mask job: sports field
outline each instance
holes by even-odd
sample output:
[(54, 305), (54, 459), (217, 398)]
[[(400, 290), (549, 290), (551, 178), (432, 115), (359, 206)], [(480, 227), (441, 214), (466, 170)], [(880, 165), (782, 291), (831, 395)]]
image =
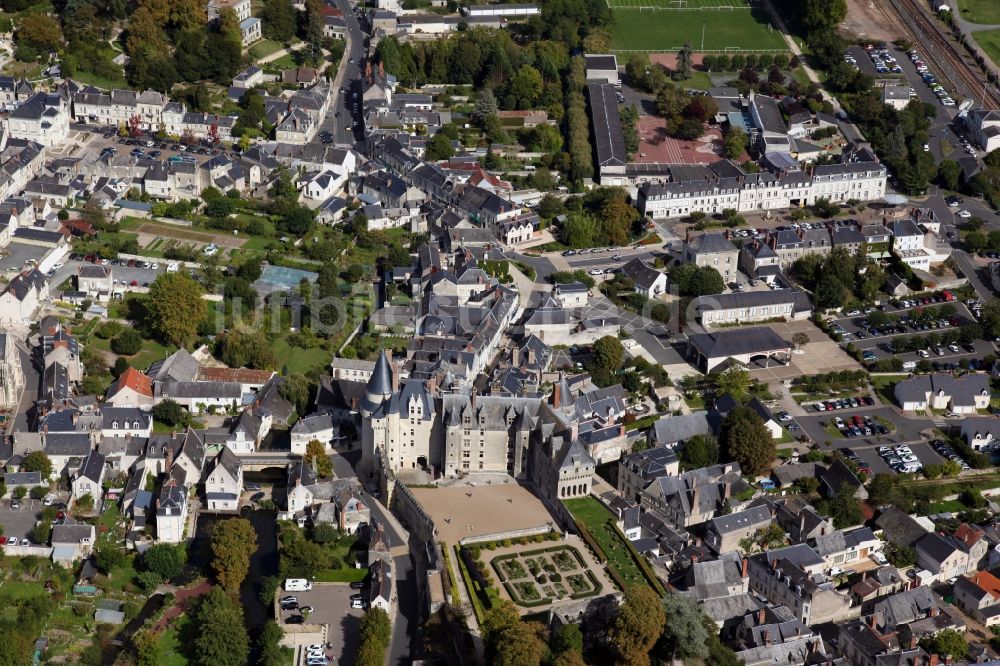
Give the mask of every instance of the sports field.
[(1000, 3), (995, 0), (959, 0), (958, 6), (961, 17), (970, 22), (981, 24), (1000, 24)]
[(995, 64), (1000, 63), (1000, 30), (994, 29), (995, 30), (976, 31), (972, 33), (972, 36), (978, 44)]
[[(689, 41), (695, 51), (754, 50), (783, 50), (787, 47), (779, 31), (771, 29), (768, 14), (761, 9), (712, 10), (700, 11), (663, 9), (659, 10), (626, 9), (620, 6), (614, 10), (615, 23), (612, 29), (612, 49), (618, 51), (638, 50), (643, 51), (676, 51)], [(610, 0), (616, 2), (648, 5), (652, 1), (667, 1), (663, 0)], [(719, 0), (696, 0), (706, 2)]]

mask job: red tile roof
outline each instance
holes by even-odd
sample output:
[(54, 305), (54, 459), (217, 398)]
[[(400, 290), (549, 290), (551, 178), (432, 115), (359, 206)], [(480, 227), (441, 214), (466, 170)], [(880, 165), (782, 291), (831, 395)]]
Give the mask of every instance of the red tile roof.
[(133, 368), (129, 367), (119, 378), (110, 392), (108, 396), (116, 394), (125, 388), (130, 388), (142, 395), (149, 397), (153, 397), (152, 379), (144, 374)]
[(978, 571), (969, 577), (969, 580), (985, 591), (992, 595), (995, 598), (1000, 598), (1000, 579), (987, 571)]
[(971, 547), (976, 544), (979, 540), (985, 536), (985, 532), (981, 528), (964, 523), (955, 530), (954, 534), (955, 538), (964, 543), (967, 547)]

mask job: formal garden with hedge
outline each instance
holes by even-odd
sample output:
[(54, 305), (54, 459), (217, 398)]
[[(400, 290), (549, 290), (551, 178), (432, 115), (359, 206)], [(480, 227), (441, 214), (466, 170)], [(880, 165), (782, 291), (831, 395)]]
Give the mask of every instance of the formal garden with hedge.
[(528, 608), (550, 604), (554, 601), (566, 599), (578, 599), (596, 595), (602, 590), (601, 584), (589, 570), (575, 547), (563, 545), (546, 548), (507, 554), (493, 558), (491, 566), (514, 603), (522, 607)]

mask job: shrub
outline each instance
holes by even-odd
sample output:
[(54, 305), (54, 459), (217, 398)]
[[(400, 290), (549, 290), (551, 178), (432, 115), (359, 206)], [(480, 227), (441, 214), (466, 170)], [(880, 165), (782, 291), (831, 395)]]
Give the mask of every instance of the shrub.
[(125, 329), (111, 340), (111, 348), (115, 353), (127, 356), (133, 355), (137, 353), (141, 350), (143, 339), (141, 335), (135, 329)]
[(96, 327), (93, 334), (102, 339), (109, 339), (118, 335), (124, 328), (120, 322), (116, 321), (104, 321)]

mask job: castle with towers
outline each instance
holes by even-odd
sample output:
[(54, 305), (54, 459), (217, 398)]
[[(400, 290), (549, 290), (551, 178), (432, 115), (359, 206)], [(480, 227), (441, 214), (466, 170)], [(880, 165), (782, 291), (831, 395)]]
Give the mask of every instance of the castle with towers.
[(376, 362), (360, 405), (361, 416), (362, 468), (378, 480), (383, 489), (390, 493), (395, 474), (401, 470), (423, 469), (436, 478), (478, 473), (507, 474), (519, 480), (533, 484), (544, 499), (554, 502), (562, 499), (588, 496), (596, 462), (590, 451), (595, 432), (603, 429), (615, 437), (623, 435), (619, 426), (602, 420), (580, 406), (565, 376), (561, 376), (548, 397), (524, 397), (458, 394), (441, 391), (434, 379), (400, 379), (399, 369), (384, 350)]

